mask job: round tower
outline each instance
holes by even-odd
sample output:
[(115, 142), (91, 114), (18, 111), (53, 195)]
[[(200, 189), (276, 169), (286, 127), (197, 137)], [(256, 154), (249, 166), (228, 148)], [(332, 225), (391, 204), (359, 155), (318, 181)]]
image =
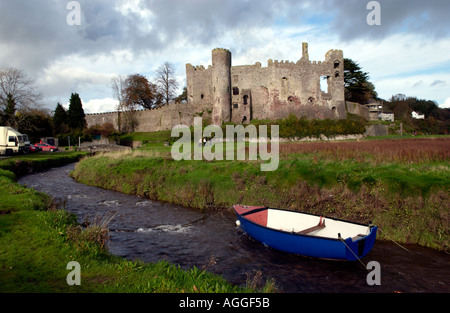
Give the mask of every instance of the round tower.
[(231, 119), (231, 52), (226, 49), (217, 48), (212, 51), (212, 85), (213, 103), (212, 120), (213, 124), (220, 125), (224, 122), (229, 122)]

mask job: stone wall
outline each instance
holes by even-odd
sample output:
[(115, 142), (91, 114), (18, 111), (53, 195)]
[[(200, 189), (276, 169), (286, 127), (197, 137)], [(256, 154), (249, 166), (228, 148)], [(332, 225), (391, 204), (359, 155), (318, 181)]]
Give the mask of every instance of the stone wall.
[[(192, 125), (195, 116), (209, 116), (208, 114), (202, 113), (202, 108), (197, 108), (186, 103), (174, 103), (156, 109), (146, 110), (139, 110), (132, 113), (136, 121), (135, 132), (146, 132), (172, 129), (175, 125)], [(124, 129), (125, 118), (124, 113), (114, 112), (109, 113), (91, 114), (86, 114), (87, 128), (96, 125), (101, 125), (108, 122), (113, 124), (114, 128), (120, 131)], [(121, 125), (119, 125), (119, 120), (121, 121)]]
[(365, 136), (384, 136), (388, 135), (388, 126), (386, 125), (370, 125), (366, 127)]
[(353, 114), (358, 115), (362, 117), (366, 120), (370, 120), (370, 118), (369, 107), (355, 102), (346, 101), (346, 106), (347, 112)]

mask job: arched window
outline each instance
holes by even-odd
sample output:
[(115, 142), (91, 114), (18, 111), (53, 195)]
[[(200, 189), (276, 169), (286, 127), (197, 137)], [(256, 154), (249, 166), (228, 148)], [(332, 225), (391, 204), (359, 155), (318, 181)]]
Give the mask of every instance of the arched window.
[(243, 98), (243, 104), (246, 105), (248, 104), (248, 95), (244, 95)]

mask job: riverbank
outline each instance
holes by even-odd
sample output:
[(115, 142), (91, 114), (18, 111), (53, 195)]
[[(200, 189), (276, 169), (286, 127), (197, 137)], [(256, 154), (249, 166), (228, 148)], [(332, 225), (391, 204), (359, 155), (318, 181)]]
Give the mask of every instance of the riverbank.
[[(79, 152), (58, 152), (21, 156), (0, 160), (0, 293), (61, 292), (67, 293), (78, 292), (170, 292), (253, 292), (257, 289), (233, 286), (221, 277), (196, 268), (182, 270), (177, 266), (164, 261), (150, 264), (137, 261), (130, 261), (110, 255), (105, 247), (108, 236), (105, 221), (91, 224), (87, 227), (83, 227), (77, 223), (75, 216), (64, 210), (64, 203), (57, 203), (46, 194), (25, 187), (17, 183), (17, 176), (39, 171), (75, 162), (87, 154)], [(80, 266), (81, 285), (69, 285), (67, 279), (73, 268), (67, 269), (68, 263), (75, 260)], [(273, 291), (272, 285), (268, 284), (260, 291)]]
[(392, 239), (401, 243), (415, 243), (443, 251), (449, 251), (449, 189), (450, 184), (449, 153), (450, 137), (430, 138), (344, 142), (286, 143), (280, 144), (280, 160), (278, 170), (271, 172), (260, 172), (260, 161), (174, 161), (170, 155), (170, 148), (156, 143), (139, 150), (128, 153), (105, 154), (85, 159), (78, 164), (72, 175), (79, 182), (121, 192), (204, 210), (231, 209), (233, 204), (264, 205), (308, 212), (366, 223), (371, 221), (381, 228), (380, 239)]

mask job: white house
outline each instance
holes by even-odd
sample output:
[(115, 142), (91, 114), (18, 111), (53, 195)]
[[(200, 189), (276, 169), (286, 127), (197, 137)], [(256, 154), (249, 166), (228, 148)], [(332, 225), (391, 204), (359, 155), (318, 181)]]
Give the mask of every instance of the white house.
[(412, 118), (419, 119), (424, 119), (424, 114), (420, 114), (414, 111), (410, 114), (412, 114)]

